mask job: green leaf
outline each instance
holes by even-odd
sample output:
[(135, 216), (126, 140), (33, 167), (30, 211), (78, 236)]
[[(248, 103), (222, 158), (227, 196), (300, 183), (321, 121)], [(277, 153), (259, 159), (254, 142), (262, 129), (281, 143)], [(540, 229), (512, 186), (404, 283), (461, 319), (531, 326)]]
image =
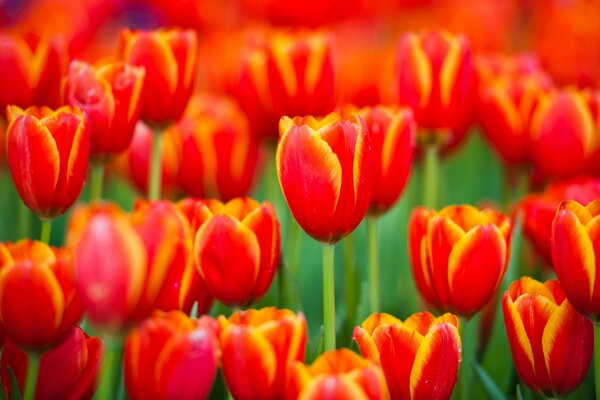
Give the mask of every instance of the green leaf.
[(496, 400), (507, 400), (502, 392), (497, 385), (489, 375), (478, 363), (474, 362), (473, 367), (476, 375), (486, 392), (489, 399)]

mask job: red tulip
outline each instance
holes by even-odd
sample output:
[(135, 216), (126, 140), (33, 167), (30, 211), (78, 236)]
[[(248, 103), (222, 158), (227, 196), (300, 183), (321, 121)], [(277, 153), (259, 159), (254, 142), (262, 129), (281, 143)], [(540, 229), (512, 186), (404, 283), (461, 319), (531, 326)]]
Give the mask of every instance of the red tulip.
[(205, 399), (209, 393), (216, 375), (218, 356), (218, 342), (213, 331), (205, 321), (191, 319), (179, 311), (173, 311), (168, 313), (158, 313), (145, 321), (128, 335), (125, 345), (124, 356), (124, 364), (125, 386), (131, 399)]
[(512, 283), (503, 298), (504, 322), (516, 369), (521, 381), (530, 388), (548, 397), (562, 396), (574, 390), (585, 378), (591, 360), (594, 343), (592, 322), (576, 312), (567, 299), (559, 283), (553, 279), (543, 284), (526, 276)]
[(320, 242), (335, 243), (347, 235), (358, 226), (365, 215), (369, 205), (372, 183), (372, 162), (371, 147), (367, 127), (360, 116), (332, 113), (319, 121), (312, 116), (291, 118), (283, 117), (280, 122), (280, 131), (281, 137), (278, 145), (276, 159), (279, 181), (289, 208), (299, 225), (311, 236)]
[(88, 121), (78, 108), (63, 107), (53, 111), (46, 107), (31, 107), (24, 111), (17, 107), (11, 107), (6, 110), (9, 123), (7, 131), (7, 157), (12, 177), (18, 192), (25, 205), (42, 218), (50, 219), (62, 214), (76, 201), (82, 189), (86, 177), (89, 154), (90, 135)]
[(222, 355), (221, 363), (224, 376), (228, 387), (234, 398), (242, 400), (247, 399), (283, 399), (292, 364), (296, 361), (303, 362), (307, 335), (306, 321), (302, 313), (296, 314), (288, 310), (278, 310), (272, 306), (259, 310), (252, 310), (237, 312), (227, 319), (221, 315), (218, 319), (220, 327), (220, 340)]

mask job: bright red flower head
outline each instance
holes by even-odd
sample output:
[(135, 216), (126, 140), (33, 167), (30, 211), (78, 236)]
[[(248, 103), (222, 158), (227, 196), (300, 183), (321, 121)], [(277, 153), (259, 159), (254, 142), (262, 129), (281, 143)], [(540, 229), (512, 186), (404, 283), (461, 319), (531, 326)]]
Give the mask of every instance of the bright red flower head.
[(217, 339), (209, 321), (191, 319), (178, 310), (167, 313), (158, 312), (142, 323), (127, 336), (124, 352), (124, 368), (125, 384), (128, 394), (132, 400), (143, 399), (205, 399), (210, 391), (216, 374), (219, 352)]
[(77, 199), (85, 182), (89, 157), (90, 135), (87, 119), (78, 108), (63, 107), (54, 111), (46, 107), (31, 107), (26, 110), (10, 106), (7, 110), (7, 118), (9, 122), (6, 141), (8, 162), (13, 180), (19, 194), (25, 205), (42, 218), (53, 218), (64, 213)]
[[(408, 318), (404, 322), (388, 314), (373, 313), (360, 327), (356, 327), (353, 335), (363, 356), (380, 365), (386, 378), (388, 388), (393, 399), (449, 399), (455, 384), (461, 359), (461, 341), (458, 329), (458, 317), (448, 313), (437, 318), (428, 312), (414, 314)], [(435, 385), (428, 384), (436, 381)]]
[[(36, 400), (50, 400), (54, 399), (75, 400), (91, 399), (95, 391), (96, 383), (100, 368), (103, 345), (99, 337), (88, 337), (79, 326), (72, 328), (69, 334), (60, 344), (41, 355), (40, 366), (35, 395)], [(11, 380), (9, 370), (15, 375), (19, 388), (19, 392), (23, 394), (28, 360), (28, 355), (11, 341), (7, 340), (3, 348), (0, 369), (4, 392), (11, 393)]]
[(87, 115), (90, 125), (91, 139), (90, 156), (93, 162), (101, 163), (110, 161), (112, 157), (127, 150), (133, 136), (133, 132), (141, 111), (141, 92), (145, 73), (143, 69), (119, 62), (105, 65), (95, 68), (90, 64), (79, 61), (72, 61), (65, 81), (64, 94), (65, 103), (78, 107)]
[(511, 284), (503, 299), (504, 322), (516, 369), (522, 382), (531, 389), (549, 397), (561, 396), (573, 391), (585, 378), (591, 359), (594, 345), (593, 332), (593, 324), (579, 313), (571, 306), (558, 282), (553, 280), (542, 283), (528, 277), (524, 277)]
[(83, 311), (77, 292), (72, 273), (71, 257), (65, 251), (50, 247), (42, 242), (23, 240), (14, 244), (10, 243), (0, 244), (0, 318), (3, 332), (14, 342), (25, 349), (44, 350), (56, 344), (66, 337), (82, 317)]
[(146, 121), (160, 124), (173, 120), (178, 120), (184, 111), (193, 89), (197, 71), (198, 58), (197, 37), (195, 31), (178, 29), (147, 31), (136, 31), (127, 29), (122, 31), (119, 40), (119, 53), (122, 59), (128, 63), (145, 68), (146, 76), (144, 80), (142, 100), (142, 118)]
[(226, 304), (244, 306), (258, 300), (266, 293), (279, 266), (280, 254), (280, 229), (278, 220), (273, 206), (267, 202), (261, 204), (250, 198), (236, 198), (224, 204), (216, 200), (205, 201), (199, 218), (205, 218), (199, 227), (195, 237), (194, 254), (197, 266), (212, 296)]
[(237, 312), (227, 319), (221, 315), (218, 320), (220, 327), (220, 342), (222, 354), (221, 365), (227, 385), (234, 398), (242, 400), (263, 399), (280, 399), (284, 397), (291, 367), (295, 361), (303, 362), (304, 358), (307, 335), (306, 321), (302, 313), (296, 314), (288, 310), (279, 310), (273, 307), (268, 307), (260, 310), (252, 310)]
[(367, 128), (362, 118), (353, 114), (332, 113), (322, 119), (316, 119), (311, 116), (290, 118), (285, 116), (281, 119), (279, 128), (281, 137), (277, 149), (276, 159), (278, 178), (289, 208), (299, 225), (312, 237), (319, 241), (327, 243), (335, 243), (347, 235), (358, 226), (365, 215), (370, 202), (372, 183), (372, 160), (370, 140)]
[(510, 252), (509, 248), (512, 225), (510, 219), (491, 209), (479, 210), (469, 205), (446, 207), (438, 212), (419, 207), (414, 210), (409, 221), (409, 245), (413, 276), (420, 292), (426, 301), (440, 309), (454, 312), (459, 315), (468, 317), (477, 312), (489, 302), (501, 282), (507, 267)]
[(322, 399), (341, 399), (382, 400), (389, 399), (389, 395), (381, 368), (370, 361), (365, 359), (348, 349), (338, 349), (321, 354), (309, 367), (300, 361), (296, 361), (289, 372), (290, 376), (285, 398), (290, 400), (301, 399), (311, 400)]

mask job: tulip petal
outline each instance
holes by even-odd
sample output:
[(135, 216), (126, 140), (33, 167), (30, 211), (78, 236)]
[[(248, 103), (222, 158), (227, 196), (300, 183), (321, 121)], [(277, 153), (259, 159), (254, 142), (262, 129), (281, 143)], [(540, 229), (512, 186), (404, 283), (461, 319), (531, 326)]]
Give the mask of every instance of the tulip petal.
[(308, 384), (299, 394), (298, 400), (336, 399), (341, 400), (366, 400), (370, 399), (358, 383), (346, 375), (327, 375), (317, 377)]
[(531, 343), (524, 326), (521, 316), (508, 292), (505, 292), (502, 302), (504, 321), (508, 339), (510, 346), (515, 367), (520, 378), (528, 385), (534, 381), (535, 371), (533, 350)]
[(353, 332), (353, 339), (356, 340), (358, 346), (361, 354), (365, 358), (371, 360), (374, 364), (380, 365), (380, 357), (378, 349), (376, 344), (372, 337), (366, 329), (356, 326)]

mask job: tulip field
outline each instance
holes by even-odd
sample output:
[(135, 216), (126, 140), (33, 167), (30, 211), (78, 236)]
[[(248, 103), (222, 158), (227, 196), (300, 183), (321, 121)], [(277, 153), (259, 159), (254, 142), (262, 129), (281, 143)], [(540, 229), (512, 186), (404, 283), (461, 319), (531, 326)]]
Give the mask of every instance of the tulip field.
[(328, 399), (473, 400), (600, 399), (600, 2), (595, 0), (481, 1), (435, 0), (225, 0), (204, 2), (184, 0), (11, 0), (0, 3), (0, 158), (0, 400), (67, 399), (131, 400), (210, 399), (263, 400)]

